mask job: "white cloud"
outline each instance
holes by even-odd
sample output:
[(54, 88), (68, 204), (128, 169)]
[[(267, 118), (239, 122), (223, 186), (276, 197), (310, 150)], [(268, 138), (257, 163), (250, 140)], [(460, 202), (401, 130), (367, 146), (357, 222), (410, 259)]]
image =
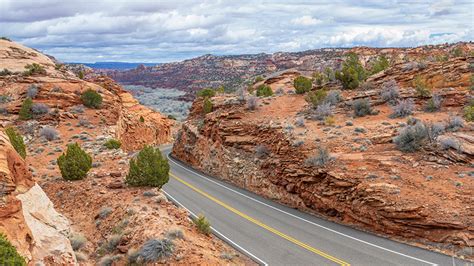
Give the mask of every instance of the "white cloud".
[(90, 61), (103, 60), (157, 62), (179, 60), (209, 53), (216, 54), (234, 54), (285, 51), (295, 51), (325, 47), (348, 47), (357, 45), (374, 46), (414, 46), (431, 43), (471, 41), (473, 36), (472, 21), (472, 0), (415, 1), (323, 0), (317, 3), (313, 0), (286, 1), (282, 0), (201, 1), (187, 0), (134, 1), (120, 0), (85, 1), (81, 4), (73, 0), (0, 0), (0, 36), (4, 36), (41, 50), (65, 61)]
[(318, 19), (316, 19), (310, 16), (306, 15), (291, 20), (292, 23), (296, 25), (307, 26), (312, 26), (321, 23), (322, 21)]

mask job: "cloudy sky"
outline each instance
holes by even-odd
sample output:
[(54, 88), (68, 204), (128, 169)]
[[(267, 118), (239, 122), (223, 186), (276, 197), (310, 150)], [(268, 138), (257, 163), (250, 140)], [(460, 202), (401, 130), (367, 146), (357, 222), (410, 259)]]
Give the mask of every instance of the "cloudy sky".
[(409, 46), (473, 40), (474, 32), (474, 0), (408, 1), (382, 0), (378, 1), (360, 0), (347, 1), (329, 0), (314, 1), (299, 0), (275, 1), (243, 0), (226, 1), (150, 0), (0, 0), (0, 36), (6, 36), (12, 39), (50, 54), (65, 62), (121, 61), (130, 62), (167, 62), (181, 60), (205, 54), (234, 54), (285, 51), (297, 51), (325, 47), (347, 47), (361, 45), (382, 47), (393, 46)]

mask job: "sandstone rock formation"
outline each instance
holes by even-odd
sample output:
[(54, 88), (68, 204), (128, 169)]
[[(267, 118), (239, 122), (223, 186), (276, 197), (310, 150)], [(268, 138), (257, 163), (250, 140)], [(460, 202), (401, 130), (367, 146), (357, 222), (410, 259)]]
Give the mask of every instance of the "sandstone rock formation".
[[(457, 132), (448, 132), (439, 138), (453, 138), (463, 148), (441, 150), (435, 142), (414, 153), (401, 153), (391, 141), (402, 127), (406, 126), (407, 118), (389, 118), (392, 109), (380, 99), (380, 91), (383, 83), (395, 78), (400, 88), (401, 97), (415, 99), (415, 110), (411, 118), (427, 123), (434, 122), (445, 123), (449, 116), (462, 114), (462, 109), (472, 95), (468, 88), (472, 70), (468, 69), (473, 57), (467, 56), (427, 64), (423, 69), (407, 69), (403, 62), (393, 64), (389, 69), (368, 78), (375, 85), (373, 90), (358, 89), (341, 93), (343, 100), (333, 110), (335, 124), (331, 125), (311, 118), (315, 111), (304, 101), (304, 95), (291, 94), (294, 75), (287, 74), (265, 81), (273, 90), (282, 89), (283, 95), (259, 99), (259, 107), (255, 110), (248, 110), (245, 102), (234, 96), (218, 96), (212, 98), (213, 112), (205, 115), (202, 111), (202, 99), (197, 99), (193, 104), (189, 118), (183, 124), (173, 148), (174, 156), (198, 169), (269, 198), (300, 209), (325, 216), (329, 219), (421, 246), (427, 247), (462, 257), (472, 258), (473, 254), (465, 251), (474, 245), (474, 213), (472, 209), (474, 196), (472, 141), (473, 124), (465, 122), (464, 127)], [(423, 112), (427, 100), (416, 96), (411, 80), (418, 75), (425, 76), (433, 93), (441, 94), (444, 100), (440, 111), (435, 113)], [(353, 99), (368, 97), (379, 113), (366, 117), (354, 117), (351, 107)], [(325, 166), (313, 166), (307, 163), (307, 159), (315, 156), (318, 146), (327, 147), (335, 161)], [(416, 53), (405, 54), (406, 50), (391, 49), (392, 53), (416, 58)], [(333, 83), (330, 88), (341, 89), (340, 85)], [(298, 118), (304, 121), (303, 125), (296, 123)], [(441, 51), (444, 46), (432, 48)]]
[(73, 250), (67, 237), (70, 231), (69, 221), (54, 210), (52, 203), (42, 189), (37, 184), (33, 185), (33, 180), (24, 160), (18, 155), (3, 132), (0, 132), (0, 183), (1, 191), (0, 220), (0, 231), (6, 234), (7, 237), (22, 255), (26, 257), (29, 262), (34, 263), (59, 264), (73, 264), (76, 262)]

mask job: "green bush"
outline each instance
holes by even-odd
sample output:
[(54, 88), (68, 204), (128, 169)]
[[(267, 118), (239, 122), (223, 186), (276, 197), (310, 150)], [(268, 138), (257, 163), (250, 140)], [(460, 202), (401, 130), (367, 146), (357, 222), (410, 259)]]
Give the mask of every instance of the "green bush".
[(81, 147), (76, 143), (67, 145), (67, 151), (57, 158), (57, 163), (60, 169), (62, 177), (67, 180), (79, 180), (85, 178), (88, 172), (92, 166), (92, 160), (91, 156), (81, 149)]
[(422, 76), (417, 76), (413, 81), (413, 86), (415, 87), (416, 91), (416, 96), (424, 98), (429, 97), (431, 96), (431, 92), (427, 86), (426, 82), (427, 81), (420, 77)]
[(322, 84), (327, 82), (328, 80), (327, 76), (324, 74), (319, 72), (315, 72), (312, 74), (313, 82), (314, 84), (318, 85), (322, 85)]
[(114, 139), (110, 139), (104, 143), (104, 146), (109, 149), (119, 149), (121, 146), (121, 142), (118, 140)]
[(390, 66), (388, 59), (383, 55), (380, 55), (372, 64), (370, 70), (370, 74), (375, 74), (384, 70)]
[(200, 97), (214, 97), (216, 93), (215, 90), (214, 90), (210, 88), (207, 88), (203, 89), (197, 92), (197, 96)]
[(84, 78), (84, 72), (83, 71), (79, 71), (78, 76), (81, 80), (82, 79)]
[(102, 103), (102, 96), (98, 93), (95, 91), (91, 89), (88, 89), (82, 94), (81, 99), (83, 103), (86, 107), (97, 109), (101, 107)]
[(305, 100), (309, 103), (315, 108), (325, 101), (327, 94), (328, 93), (324, 90), (315, 90), (317, 91), (312, 91), (307, 94), (305, 98)]
[(209, 235), (211, 232), (211, 227), (209, 222), (204, 215), (200, 215), (195, 219), (193, 219), (193, 222), (197, 228), (200, 232), (206, 235)]
[(7, 37), (4, 36), (0, 37), (1, 40), (5, 40), (11, 42), (11, 41), (12, 40)]
[(46, 71), (43, 66), (40, 65), (36, 63), (31, 63), (33, 64), (27, 64), (25, 67), (26, 70), (22, 73), (27, 76), (28, 76), (36, 74), (46, 74)]
[(455, 57), (460, 57), (464, 56), (464, 51), (459, 47), (454, 48), (451, 52), (451, 54)]
[(209, 98), (206, 97), (203, 102), (203, 113), (206, 114), (212, 112), (213, 108), (213, 105)]
[(464, 117), (466, 121), (470, 122), (474, 121), (474, 101), (472, 98), (470, 102), (464, 109)]
[(18, 253), (16, 249), (9, 241), (6, 236), (2, 233), (0, 233), (0, 265), (26, 266), (27, 265), (25, 259), (19, 254)]
[(31, 98), (26, 98), (22, 104), (21, 108), (19, 112), (19, 116), (20, 120), (28, 120), (32, 118), (32, 114), (31, 110), (33, 103)]
[(174, 115), (170, 114), (166, 117), (168, 117), (168, 119), (174, 120), (178, 120), (177, 119)]
[(261, 97), (268, 97), (273, 95), (273, 91), (272, 90), (268, 85), (262, 84), (258, 86), (256, 92), (256, 96)]
[(135, 186), (152, 186), (161, 188), (165, 184), (169, 181), (169, 167), (168, 160), (163, 157), (159, 149), (156, 149), (150, 146), (145, 146), (139, 153), (136, 157), (130, 160), (130, 166), (128, 175), (126, 177), (126, 181), (128, 185)]
[(144, 117), (142, 116), (140, 116), (139, 121), (142, 123), (146, 122), (145, 121)]
[(19, 133), (14, 129), (15, 128), (9, 127), (5, 129), (5, 132), (9, 138), (10, 141), (12, 145), (17, 152), (22, 158), (26, 158), (26, 146), (25, 146), (23, 138), (20, 133)]
[(311, 90), (312, 86), (312, 81), (309, 79), (303, 76), (298, 76), (298, 77), (294, 79), (294, 83), (295, 91), (297, 94), (303, 94)]
[(342, 84), (344, 89), (354, 89), (358, 87), (360, 82), (366, 80), (366, 72), (364, 68), (360, 62), (357, 54), (353, 53), (349, 53), (346, 59), (343, 64), (342, 70), (337, 72), (335, 76), (337, 80), (340, 80)]
[(255, 83), (256, 83), (260, 82), (264, 80), (262, 76), (257, 76), (255, 79)]

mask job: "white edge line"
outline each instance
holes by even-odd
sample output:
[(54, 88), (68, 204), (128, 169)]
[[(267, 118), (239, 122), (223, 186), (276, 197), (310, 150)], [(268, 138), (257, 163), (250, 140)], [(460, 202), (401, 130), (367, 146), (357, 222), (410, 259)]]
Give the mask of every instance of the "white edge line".
[(340, 232), (335, 230), (313, 222), (300, 217), (265, 203), (251, 197), (221, 184), (202, 175), (175, 162), (173, 158), (171, 158), (168, 153), (167, 158), (171, 161), (176, 165), (213, 183), (224, 188), (263, 205), (283, 213), (298, 219), (327, 230), (340, 235), (360, 242), (386, 251), (399, 255), (415, 260), (428, 264), (435, 266), (439, 266), (437, 264), (427, 261), (405, 254), (374, 244)]
[[(253, 259), (253, 260), (262, 265), (267, 266), (268, 264), (264, 261), (259, 258), (255, 255), (250, 252), (234, 242), (213, 227), (211, 225), (211, 231), (212, 229), (213, 233), (226, 242), (227, 242), (232, 246)], [(174, 202), (181, 207), (188, 211), (195, 220), (198, 216), (188, 209), (182, 204), (168, 193), (162, 189), (163, 193), (172, 201)]]

